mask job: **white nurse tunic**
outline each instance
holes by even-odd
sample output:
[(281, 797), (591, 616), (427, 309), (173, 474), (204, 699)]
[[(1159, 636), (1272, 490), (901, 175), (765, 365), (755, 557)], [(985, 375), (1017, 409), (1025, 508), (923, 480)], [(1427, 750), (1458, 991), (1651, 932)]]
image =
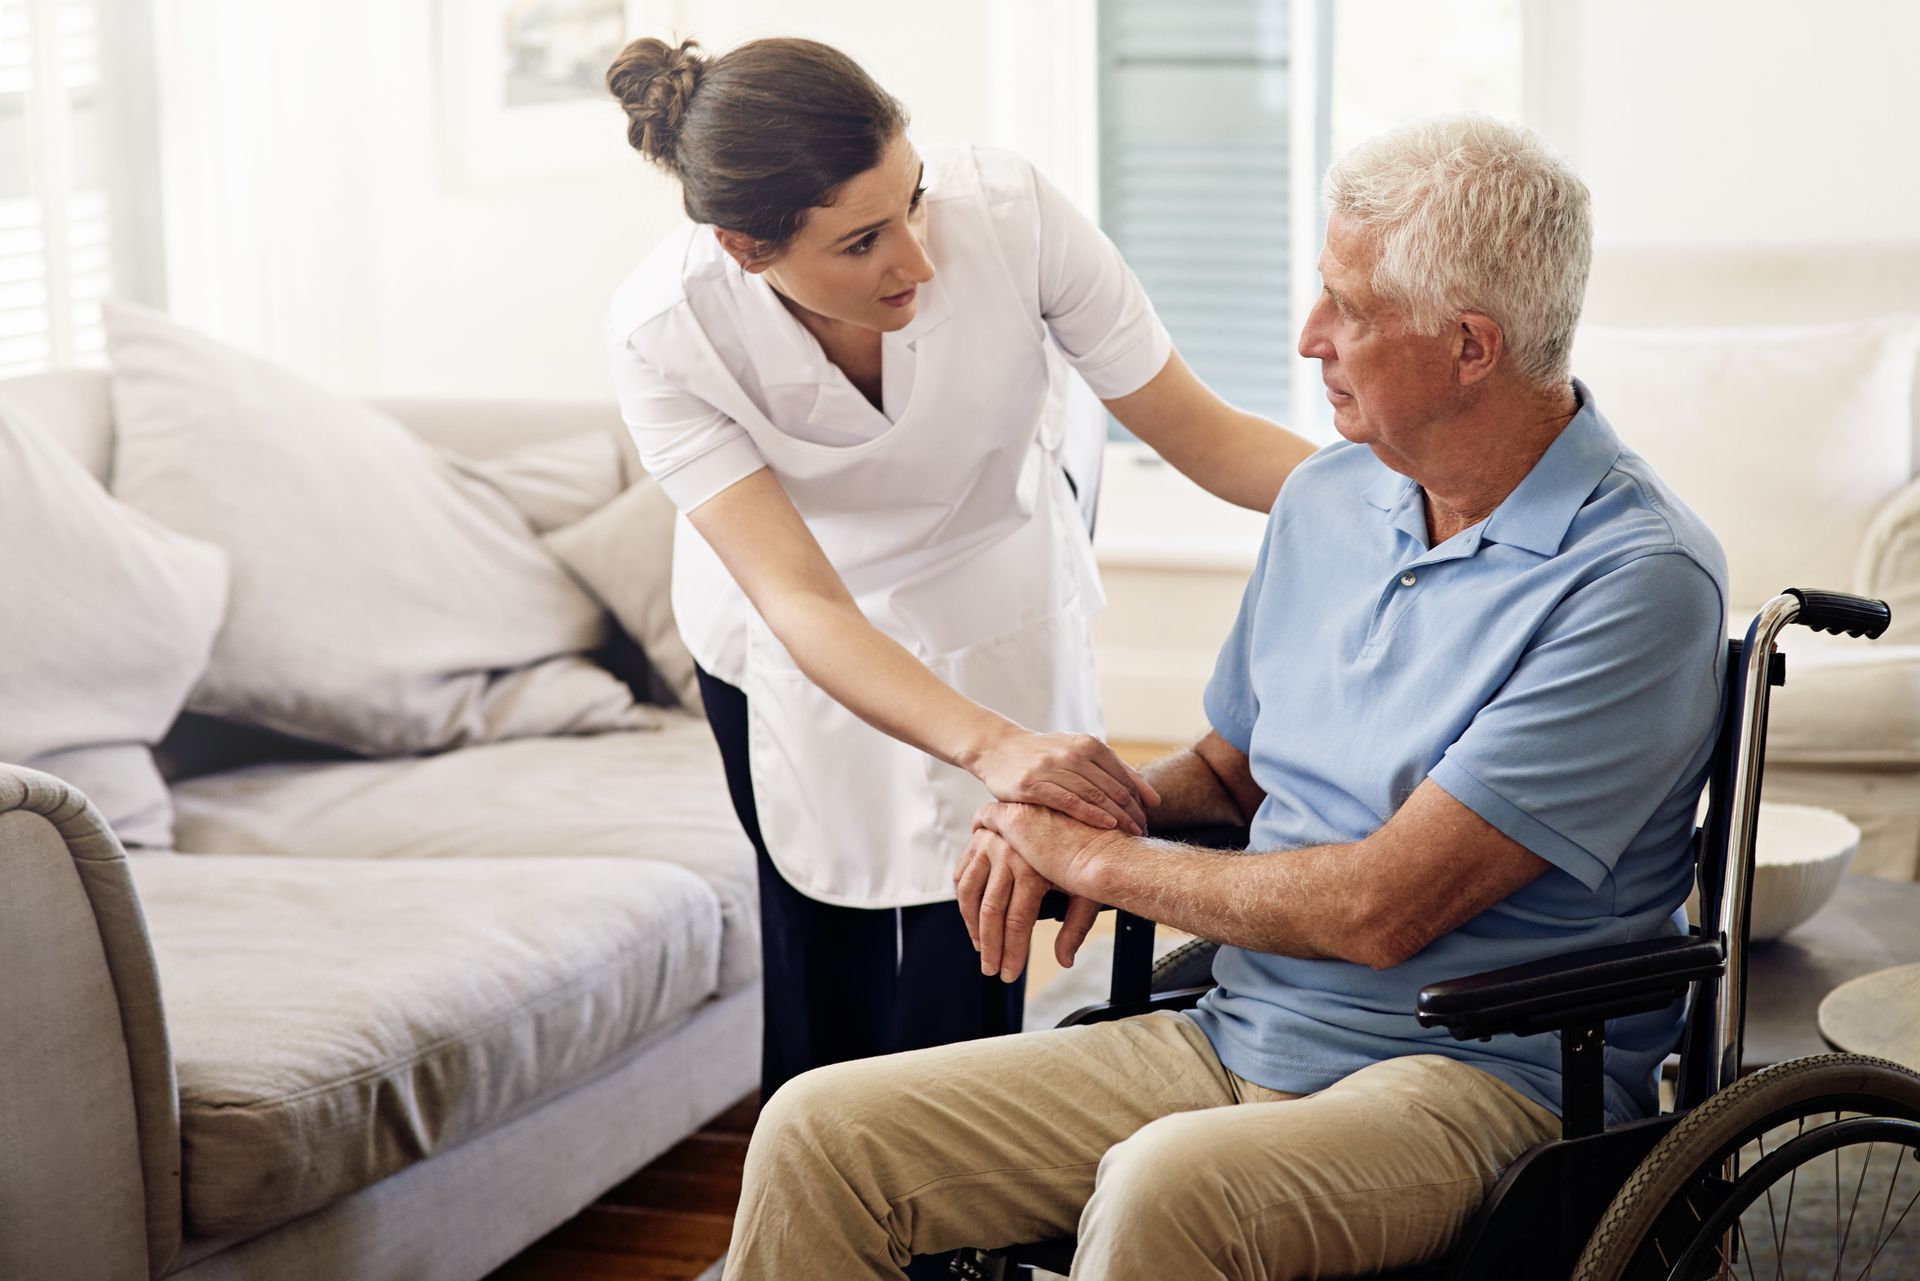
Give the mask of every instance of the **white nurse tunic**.
[(820, 901), (858, 907), (908, 906), (952, 897), (951, 872), (988, 790), (970, 775), (867, 726), (805, 677), (683, 514), (761, 467), (771, 468), (868, 619), (962, 693), (1033, 730), (1102, 732), (1088, 622), (1103, 604), (1088, 536), (1058, 461), (1063, 428), (1065, 360), (1103, 400), (1135, 392), (1163, 368), (1172, 344), (1118, 250), (1022, 159), (989, 148), (926, 149), (926, 247), (935, 270), (909, 326), (883, 336), (882, 407), (865, 399), (758, 275), (745, 272), (719, 247), (710, 227), (686, 225), (657, 248), (615, 294), (607, 323), (617, 394), (644, 465), (679, 509), (671, 595), (689, 651), (708, 672), (746, 692), (753, 791), (767, 851), (788, 882)]

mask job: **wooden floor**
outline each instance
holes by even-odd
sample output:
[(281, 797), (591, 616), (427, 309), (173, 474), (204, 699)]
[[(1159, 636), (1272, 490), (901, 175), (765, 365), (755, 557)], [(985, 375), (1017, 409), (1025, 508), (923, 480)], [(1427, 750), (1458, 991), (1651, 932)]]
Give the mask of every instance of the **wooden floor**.
[(596, 1203), (493, 1273), (488, 1281), (690, 1281), (724, 1254), (740, 1189), (741, 1167), (758, 1104), (750, 1097), (604, 1195)]
[[(690, 1281), (724, 1254), (740, 1190), (741, 1168), (757, 1110), (757, 1098), (747, 1098), (670, 1150), (489, 1276), (488, 1281)], [(1041, 922), (1032, 945), (1030, 987), (1037, 990), (1059, 973), (1051, 957), (1053, 922)], [(1162, 755), (1167, 748), (1154, 744), (1115, 743), (1122, 757), (1135, 765)], [(1103, 916), (1096, 930), (1111, 929), (1111, 915)]]

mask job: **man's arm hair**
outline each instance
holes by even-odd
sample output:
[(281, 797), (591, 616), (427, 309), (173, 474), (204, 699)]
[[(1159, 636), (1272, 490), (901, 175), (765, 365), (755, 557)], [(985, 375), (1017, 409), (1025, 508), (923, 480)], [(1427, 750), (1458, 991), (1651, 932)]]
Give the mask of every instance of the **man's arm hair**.
[(1211, 729), (1204, 737), (1174, 753), (1145, 766), (1141, 771), (1161, 797), (1160, 805), (1148, 809), (1149, 829), (1162, 831), (1179, 827), (1209, 825), (1248, 826), (1265, 797), (1251, 773), (1249, 757)]
[(1429, 779), (1379, 830), (1359, 842), (1233, 856), (1152, 839), (1100, 833), (1071, 877), (1073, 891), (1190, 933), (1250, 950), (1291, 956), (1339, 958), (1383, 969), (1405, 962), (1435, 940), (1515, 893), (1551, 868), (1551, 864), (1515, 842)]

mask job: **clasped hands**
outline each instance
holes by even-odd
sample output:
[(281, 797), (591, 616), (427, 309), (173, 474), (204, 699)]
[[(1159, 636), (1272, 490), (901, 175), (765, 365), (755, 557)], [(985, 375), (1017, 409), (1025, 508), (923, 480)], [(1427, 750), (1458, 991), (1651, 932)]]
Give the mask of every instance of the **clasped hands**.
[(1133, 839), (1111, 827), (1096, 827), (1057, 811), (1032, 804), (992, 802), (977, 812), (969, 845), (957, 864), (954, 878), (959, 906), (972, 940), (980, 954), (983, 974), (996, 974), (1010, 984), (1023, 973), (1042, 898), (1049, 889), (1060, 888), (1071, 897), (1065, 920), (1055, 940), (1055, 960), (1068, 968), (1095, 920), (1101, 903), (1091, 893), (1100, 857), (1111, 855), (1116, 845)]

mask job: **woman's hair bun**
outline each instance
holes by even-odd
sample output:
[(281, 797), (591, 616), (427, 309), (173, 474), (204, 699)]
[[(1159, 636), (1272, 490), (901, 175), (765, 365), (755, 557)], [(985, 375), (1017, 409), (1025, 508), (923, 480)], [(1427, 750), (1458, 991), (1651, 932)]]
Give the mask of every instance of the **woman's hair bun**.
[(670, 169), (677, 168), (675, 156), (679, 125), (708, 63), (698, 54), (699, 44), (689, 39), (676, 46), (654, 37), (643, 37), (627, 44), (609, 67), (606, 78), (607, 88), (619, 100), (629, 119), (628, 136), (631, 147)]

